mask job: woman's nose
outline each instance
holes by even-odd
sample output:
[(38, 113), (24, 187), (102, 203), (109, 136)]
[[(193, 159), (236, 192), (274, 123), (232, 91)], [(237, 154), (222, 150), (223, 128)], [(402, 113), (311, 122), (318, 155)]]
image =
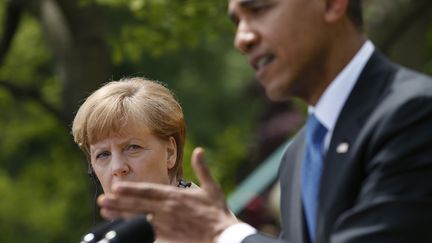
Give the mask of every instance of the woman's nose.
[(128, 164), (126, 159), (120, 156), (113, 156), (112, 167), (112, 175), (118, 177), (126, 176), (130, 172), (130, 168)]

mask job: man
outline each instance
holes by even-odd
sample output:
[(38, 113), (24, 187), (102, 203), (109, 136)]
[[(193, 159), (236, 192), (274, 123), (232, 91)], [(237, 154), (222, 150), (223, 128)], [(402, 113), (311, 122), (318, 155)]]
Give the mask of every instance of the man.
[(114, 194), (101, 196), (99, 200), (102, 215), (107, 218), (124, 217), (136, 213), (147, 213), (151, 215), (156, 234), (170, 242), (289, 242), (298, 243), (417, 242), (432, 242), (432, 119), (432, 79), (391, 63), (380, 54), (362, 33), (360, 0), (229, 0), (229, 14), (236, 26), (235, 46), (247, 56), (269, 98), (276, 100), (284, 100), (294, 96), (300, 97), (310, 105), (307, 126), (299, 132), (285, 153), (280, 167), (282, 230), (280, 239), (273, 239), (257, 232), (251, 227), (236, 220), (228, 210), (221, 191), (212, 179), (204, 165), (202, 149), (195, 149), (191, 162), (204, 190), (178, 190), (158, 185), (139, 183), (119, 183), (113, 187)]

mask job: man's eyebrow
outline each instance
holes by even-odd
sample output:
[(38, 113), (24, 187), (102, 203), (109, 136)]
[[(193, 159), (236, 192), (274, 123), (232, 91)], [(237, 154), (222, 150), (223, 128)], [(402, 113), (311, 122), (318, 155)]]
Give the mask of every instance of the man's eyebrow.
[[(268, 1), (269, 0), (238, 0), (237, 6), (238, 5), (239, 5), (238, 8), (248, 9), (253, 7), (254, 6), (261, 4), (262, 4)], [(231, 20), (231, 21), (235, 23), (237, 22), (237, 18), (235, 12), (231, 10), (229, 11), (228, 12), (228, 16)]]
[(239, 6), (240, 4), (240, 7), (245, 8), (250, 8), (250, 7), (255, 5), (260, 4), (267, 2), (267, 0), (239, 0), (238, 3)]

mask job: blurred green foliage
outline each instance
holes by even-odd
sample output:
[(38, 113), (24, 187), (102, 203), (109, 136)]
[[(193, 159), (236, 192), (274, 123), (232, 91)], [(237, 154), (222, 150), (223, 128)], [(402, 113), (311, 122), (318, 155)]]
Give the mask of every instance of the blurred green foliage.
[[(248, 95), (244, 88), (251, 83), (252, 74), (243, 57), (232, 49), (232, 29), (226, 17), (226, 3), (222, 1), (175, 1), (153, 0), (141, 1), (103, 0), (97, 1), (81, 1), (83, 5), (96, 3), (103, 6), (105, 38), (111, 51), (113, 67), (112, 76), (114, 80), (127, 76), (143, 76), (164, 82), (176, 95), (184, 109), (187, 125), (187, 137), (184, 162), (185, 178), (196, 181), (189, 163), (192, 149), (198, 145), (206, 148), (206, 158), (216, 178), (228, 193), (236, 184), (235, 172), (246, 157), (248, 146), (253, 139), (252, 129), (263, 104)], [(0, 242), (30, 243), (35, 242), (76, 242), (92, 225), (94, 220), (93, 199), (94, 188), (86, 174), (86, 160), (73, 142), (70, 133), (70, 124), (65, 124), (44, 108), (34, 94), (23, 92), (12, 93), (0, 86), (0, 193), (2, 197), (0, 203)], [(0, 69), (0, 80), (12, 83), (24, 90), (38, 90), (43, 99), (54, 107), (61, 107), (61, 79), (56, 68), (54, 55), (45, 40), (43, 29), (37, 18), (26, 12), (7, 56)], [(3, 22), (5, 1), (0, 1), (0, 18)]]

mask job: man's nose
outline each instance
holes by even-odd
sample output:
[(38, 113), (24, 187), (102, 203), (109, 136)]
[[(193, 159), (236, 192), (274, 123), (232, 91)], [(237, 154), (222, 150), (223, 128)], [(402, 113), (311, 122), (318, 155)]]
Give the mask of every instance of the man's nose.
[(245, 21), (242, 21), (238, 23), (238, 24), (234, 41), (234, 46), (240, 51), (245, 54), (249, 53), (257, 43), (258, 39), (258, 35), (257, 34)]
[(128, 174), (130, 172), (130, 168), (126, 158), (124, 156), (116, 155), (118, 156), (113, 156), (111, 164), (112, 164), (112, 175), (118, 177), (124, 176)]

